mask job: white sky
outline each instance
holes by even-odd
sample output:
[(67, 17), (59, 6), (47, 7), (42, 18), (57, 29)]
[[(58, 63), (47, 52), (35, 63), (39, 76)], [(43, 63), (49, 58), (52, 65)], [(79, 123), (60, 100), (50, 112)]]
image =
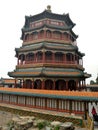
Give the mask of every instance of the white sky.
[(17, 63), (17, 59), (15, 57), (15, 51), (14, 51), (16, 47), (20, 47), (22, 45), (22, 41), (20, 40), (21, 34), (21, 28), (23, 27), (25, 20), (25, 15), (34, 15), (42, 12), (46, 9), (47, 5), (51, 5), (52, 12), (61, 14), (66, 13), (64, 14), (69, 13), (70, 17), (75, 24), (76, 22), (76, 26), (72, 29), (79, 37), (77, 40), (77, 44), (81, 52), (85, 53), (85, 55), (83, 59), (85, 71), (93, 75), (87, 81), (88, 84), (90, 80), (95, 80), (97, 76), (98, 70), (98, 57), (97, 59), (98, 54), (98, 50), (97, 46), (98, 42), (98, 3), (97, 5), (98, 0), (1, 0), (0, 3), (0, 62), (0, 77), (4, 78), (8, 77), (7, 73), (14, 70)]

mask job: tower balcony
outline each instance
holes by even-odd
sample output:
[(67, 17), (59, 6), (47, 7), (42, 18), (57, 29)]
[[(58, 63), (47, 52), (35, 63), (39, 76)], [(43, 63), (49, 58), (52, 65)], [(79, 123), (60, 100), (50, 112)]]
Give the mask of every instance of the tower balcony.
[(76, 68), (82, 70), (84, 70), (83, 65), (80, 64), (75, 61), (61, 61), (47, 60), (42, 61), (44, 60), (36, 60), (34, 61), (25, 61), (21, 63), (16, 66), (17, 69), (22, 68), (29, 68), (36, 67), (34, 68), (39, 67), (58, 67), (63, 68), (61, 67), (68, 68)]
[(15, 67), (19, 68), (32, 67), (40, 66), (38, 67), (43, 66), (56, 67), (60, 68), (58, 67), (74, 68), (72, 67), (76, 68), (75, 67), (80, 69), (83, 70), (84, 70), (83, 65), (83, 61), (82, 57), (79, 57), (78, 55), (70, 53), (67, 53), (65, 54), (61, 52), (57, 52), (53, 53), (52, 51), (47, 51), (45, 52), (39, 51), (35, 53), (32, 52), (32, 53), (23, 54), (19, 55), (17, 61), (17, 66)]

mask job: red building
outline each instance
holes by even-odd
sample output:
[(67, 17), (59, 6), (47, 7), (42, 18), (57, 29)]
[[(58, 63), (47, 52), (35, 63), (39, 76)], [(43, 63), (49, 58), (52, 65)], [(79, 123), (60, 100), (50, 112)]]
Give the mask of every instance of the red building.
[[(15, 85), (15, 79), (5, 78), (1, 78), (0, 81), (0, 87), (6, 87), (13, 88)], [(20, 87), (20, 84), (18, 80), (16, 82), (17, 87)]]
[[(98, 94), (94, 92), (84, 92), (83, 90), (86, 86), (85, 79), (91, 75), (84, 72), (83, 63), (83, 57), (85, 54), (80, 52), (78, 47), (76, 43), (77, 36), (72, 30), (75, 25), (70, 18), (68, 14), (62, 14), (64, 15), (52, 13), (49, 5), (46, 10), (39, 14), (32, 16), (25, 16), (25, 23), (22, 29), (22, 34), (21, 38), (23, 41), (21, 48), (15, 48), (17, 60), (17, 64), (15, 70), (11, 72), (7, 72), (9, 76), (15, 78), (15, 88), (0, 88), (0, 102), (4, 102), (16, 105), (19, 105), (29, 107), (42, 109), (47, 110), (52, 110), (64, 112), (84, 115), (88, 109), (89, 103), (96, 101), (98, 101)], [(16, 80), (20, 80), (20, 88), (17, 88)]]
[[(72, 30), (75, 25), (70, 18), (68, 13), (65, 15), (55, 14), (51, 12), (50, 6), (48, 6), (47, 10), (46, 10), (39, 14), (32, 16), (26, 16), (25, 19), (25, 23), (23, 28), (22, 29), (22, 34), (21, 38), (23, 42), (21, 47), (15, 49), (16, 51), (17, 63), (15, 71), (7, 73), (10, 75), (8, 76), (10, 76), (20, 80), (21, 86), (23, 88), (39, 89), (56, 90), (80, 90), (84, 88), (85, 86), (85, 79), (89, 77), (90, 77), (90, 75), (84, 72), (83, 63), (83, 57), (85, 54), (80, 52), (78, 47), (76, 43), (77, 36)], [(16, 84), (15, 87), (17, 87)]]

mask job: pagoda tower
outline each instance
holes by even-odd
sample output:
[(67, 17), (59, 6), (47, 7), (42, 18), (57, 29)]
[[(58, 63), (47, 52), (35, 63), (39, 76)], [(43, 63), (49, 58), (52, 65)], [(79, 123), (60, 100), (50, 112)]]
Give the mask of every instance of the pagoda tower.
[[(21, 88), (35, 89), (58, 90), (79, 90), (79, 91), (84, 89), (86, 85), (85, 80), (86, 78), (90, 77), (90, 75), (84, 72), (83, 63), (83, 56), (85, 56), (85, 54), (80, 52), (78, 47), (77, 44), (76, 40), (78, 36), (72, 30), (75, 25), (72, 21), (69, 16), (69, 14), (62, 14), (64, 15), (52, 13), (51, 8), (50, 6), (47, 6), (47, 9), (41, 13), (33, 16), (25, 16), (25, 23), (22, 29), (22, 33), (21, 38), (23, 42), (21, 47), (15, 49), (16, 53), (17, 60), (17, 64), (15, 70), (11, 72), (7, 72), (9, 76), (15, 78), (16, 80), (20, 80), (20, 86)], [(17, 86), (15, 81), (15, 86), (15, 87), (19, 87), (19, 86)]]

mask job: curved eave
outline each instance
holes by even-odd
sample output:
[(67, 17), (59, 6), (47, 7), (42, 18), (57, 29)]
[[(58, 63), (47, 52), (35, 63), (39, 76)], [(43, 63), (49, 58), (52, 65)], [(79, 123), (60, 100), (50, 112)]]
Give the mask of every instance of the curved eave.
[(46, 76), (58, 77), (62, 76), (60, 77), (82, 77), (84, 75), (82, 73), (78, 72), (59, 72), (53, 71), (55, 72), (45, 71), (44, 74)]
[(46, 24), (42, 24), (44, 25), (38, 27), (32, 28), (27, 27), (29, 28), (22, 28), (22, 34), (20, 39), (23, 40), (23, 37), (25, 32), (29, 32), (36, 31), (36, 30), (45, 28), (56, 29), (57, 32), (57, 30), (60, 31), (58, 30), (62, 31), (60, 30), (65, 31), (69, 30), (73, 27), (71, 26), (67, 27), (63, 26), (64, 27), (52, 25)]
[(20, 48), (15, 48), (16, 55), (14, 56), (17, 57), (18, 55), (18, 51), (19, 53)]
[(77, 55), (78, 53), (81, 57), (85, 56), (85, 53), (81, 53), (80, 51), (77, 51)]
[(78, 34), (77, 36), (71, 29), (70, 31), (74, 39), (77, 39), (78, 38)]
[(64, 15), (52, 13), (46, 10), (44, 11), (43, 12), (36, 15), (30, 16), (26, 16), (25, 19), (25, 23), (24, 27), (28, 27), (28, 24), (31, 22), (38, 21), (38, 20), (47, 18), (59, 20), (65, 21), (68, 26), (72, 25), (70, 26), (74, 27), (75, 25), (72, 21), (69, 16), (69, 14), (66, 14)]
[(66, 14), (66, 18), (67, 16), (66, 20), (67, 20), (66, 23), (68, 21), (67, 25), (68, 23), (68, 25), (72, 25), (72, 28), (77, 24), (73, 23), (73, 22), (70, 17), (69, 14), (70, 13)]
[(19, 77), (17, 78), (22, 77), (36, 77), (41, 75), (41, 73), (39, 72), (34, 73), (36, 72), (8, 72), (8, 75), (11, 77)]
[(27, 27), (29, 28), (22, 28), (22, 34), (21, 39), (23, 39), (24, 32), (30, 32), (38, 30), (36, 29), (41, 29), (46, 28), (55, 29), (59, 31), (59, 30), (62, 31), (60, 30), (65, 31), (70, 30), (72, 27), (72, 25), (71, 25), (67, 27), (63, 26), (64, 27), (53, 25), (48, 24), (44, 24), (42, 25), (37, 27), (31, 28)]
[(40, 70), (36, 70), (31, 68), (31, 70), (29, 69), (28, 71), (22, 70), (23, 71), (18, 71), (8, 72), (8, 75), (11, 77), (38, 77), (36, 76), (40, 77), (38, 76), (52, 77), (84, 77), (84, 73), (81, 71), (72, 71), (75, 69), (69, 70), (62, 69), (58, 70), (54, 69), (55, 70), (48, 68), (47, 69), (41, 68)]
[(91, 76), (91, 74), (85, 73), (84, 74), (85, 79), (86, 78), (90, 78)]
[(36, 44), (36, 47), (35, 45), (33, 46), (34, 45), (30, 46), (25, 47), (27, 46), (15, 49), (17, 55), (19, 51), (20, 52), (24, 52), (28, 51), (37, 50), (42, 48), (47, 49), (56, 50), (67, 51), (71, 50), (69, 51), (73, 51), (77, 50), (77, 46), (67, 45), (69, 46), (64, 46), (64, 44), (62, 44), (58, 45), (54, 43), (55, 44), (47, 43), (40, 43)]
[(27, 46), (26, 48), (26, 46), (18, 48), (19, 49), (15, 49), (16, 53), (20, 52), (24, 52), (29, 51), (40, 49), (45, 46), (42, 44), (44, 43), (39, 43), (37, 44), (35, 45), (37, 46)]
[[(69, 14), (67, 14), (63, 15), (50, 12), (48, 10), (44, 10), (43, 12), (36, 15), (31, 16), (29, 17), (29, 21), (34, 21), (32, 22), (39, 20), (40, 19), (47, 18), (59, 20), (62, 20), (66, 22), (67, 20), (69, 23), (69, 25), (73, 25), (74, 26), (75, 25), (72, 21), (69, 16)], [(28, 17), (27, 18), (28, 20)]]

